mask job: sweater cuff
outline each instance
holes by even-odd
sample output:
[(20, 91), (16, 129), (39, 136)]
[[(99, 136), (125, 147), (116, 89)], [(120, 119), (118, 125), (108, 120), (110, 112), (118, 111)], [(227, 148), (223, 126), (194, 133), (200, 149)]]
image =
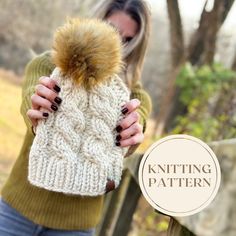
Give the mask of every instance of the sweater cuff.
[[(147, 124), (147, 120), (151, 112), (152, 108), (152, 103), (151, 99), (149, 95), (146, 91), (139, 87), (137, 88), (132, 90), (130, 98), (132, 99), (135, 98), (139, 99), (141, 103), (139, 107), (135, 110), (138, 112), (139, 116), (139, 122), (143, 127), (143, 134), (146, 130)], [(130, 146), (130, 147), (126, 155), (127, 156), (129, 156), (134, 153), (141, 143), (138, 143), (138, 144)]]
[(22, 103), (20, 108), (20, 112), (23, 118), (26, 125), (27, 130), (32, 134), (30, 135), (35, 135), (33, 128), (33, 126), (30, 119), (29, 118), (26, 114), (29, 107), (30, 107), (29, 102), (27, 99), (23, 98), (22, 101)]
[(139, 122), (143, 127), (143, 134), (146, 130), (147, 122), (147, 120), (151, 112), (152, 108), (152, 102), (150, 97), (149, 94), (142, 89), (137, 89), (139, 90), (134, 90), (131, 95), (131, 99), (135, 98), (139, 99), (141, 103), (139, 107), (135, 110), (139, 113)]
[(147, 119), (143, 113), (140, 107), (139, 109), (138, 107), (137, 111), (139, 115), (139, 122), (142, 126), (143, 128), (143, 134), (146, 130), (146, 123), (147, 123), (146, 119)]
[(36, 131), (34, 126), (31, 126), (31, 131), (35, 137), (36, 134)]
[[(146, 120), (141, 110), (141, 109), (138, 108), (137, 111), (138, 112), (140, 116), (139, 117), (139, 122), (143, 127), (143, 133), (145, 132), (146, 128)], [(137, 143), (137, 144), (130, 146), (127, 153), (126, 153), (125, 157), (129, 156), (135, 152), (137, 148), (141, 145), (141, 143)]]

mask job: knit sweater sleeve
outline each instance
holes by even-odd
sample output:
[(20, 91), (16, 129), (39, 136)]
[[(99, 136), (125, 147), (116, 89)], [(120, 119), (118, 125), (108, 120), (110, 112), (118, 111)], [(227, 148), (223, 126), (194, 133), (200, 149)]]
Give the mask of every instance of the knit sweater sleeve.
[(31, 106), (31, 97), (35, 91), (35, 87), (38, 83), (38, 79), (42, 76), (49, 76), (53, 70), (54, 66), (51, 62), (50, 59), (50, 53), (51, 52), (47, 51), (32, 59), (26, 66), (23, 80), (22, 89), (22, 100), (20, 108), (20, 112), (25, 122), (26, 126), (30, 133), (35, 135), (32, 128), (32, 124), (29, 118), (26, 114), (29, 108), (30, 110)]
[[(152, 101), (150, 96), (143, 88), (141, 81), (137, 81), (132, 90), (131, 89), (131, 94), (130, 98), (132, 99), (136, 98), (140, 100), (141, 103), (137, 110), (137, 111), (139, 114), (140, 115), (139, 122), (143, 127), (143, 134), (146, 130), (146, 128), (147, 120), (151, 113), (152, 109)], [(133, 154), (140, 144), (138, 142), (138, 144), (131, 146), (128, 151), (126, 155), (127, 156), (131, 156), (129, 155)]]
[(137, 110), (140, 116), (139, 122), (143, 127), (143, 132), (147, 131), (146, 130), (147, 119), (151, 113), (152, 109), (152, 101), (150, 96), (143, 88), (141, 81), (137, 81), (135, 85), (131, 91), (131, 99), (135, 98), (139, 99), (141, 103)]

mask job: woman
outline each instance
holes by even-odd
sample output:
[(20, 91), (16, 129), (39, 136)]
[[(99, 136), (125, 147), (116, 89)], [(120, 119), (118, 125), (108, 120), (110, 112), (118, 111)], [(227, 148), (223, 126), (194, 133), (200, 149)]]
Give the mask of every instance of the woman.
[[(50, 112), (56, 112), (61, 103), (60, 92), (60, 88), (56, 82), (48, 77), (55, 67), (50, 61), (50, 52), (45, 52), (29, 62), (26, 68), (24, 81), (22, 89), (22, 98), (21, 113), (27, 126), (27, 131), (23, 146), (9, 177), (2, 190), (2, 198), (0, 202), (0, 235), (49, 235), (93, 235), (96, 226), (101, 218), (104, 196), (88, 197), (66, 195), (58, 192), (54, 192), (33, 186), (27, 180), (28, 155), (35, 135), (33, 128), (36, 127), (39, 119), (46, 119), (49, 111)], [(114, 0), (110, 1), (104, 0), (96, 10), (96, 16), (105, 20), (117, 28), (122, 38), (124, 45), (124, 60), (127, 65), (123, 75), (122, 76), (131, 90), (131, 99), (122, 109), (122, 113), (126, 115), (123, 120), (117, 125), (117, 129), (116, 145), (129, 146), (128, 156), (133, 152), (143, 140), (143, 133), (146, 128), (146, 120), (151, 111), (151, 101), (149, 96), (142, 88), (140, 80), (140, 73), (142, 69), (149, 33), (150, 17), (146, 4), (141, 0)], [(107, 187), (107, 192), (113, 190), (114, 186), (108, 182)], [(44, 112), (39, 111), (40, 106), (46, 108), (48, 112)]]

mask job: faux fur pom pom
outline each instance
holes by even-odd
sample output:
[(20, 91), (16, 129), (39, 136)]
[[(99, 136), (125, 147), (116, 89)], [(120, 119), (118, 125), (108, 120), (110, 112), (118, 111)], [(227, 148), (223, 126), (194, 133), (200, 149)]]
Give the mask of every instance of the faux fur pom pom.
[(65, 25), (59, 27), (55, 33), (53, 45), (52, 56), (53, 63), (60, 68), (63, 75), (71, 77), (79, 85), (83, 86), (87, 89), (91, 88), (95, 85), (109, 78), (111, 75), (119, 73), (122, 68), (121, 41), (119, 34), (112, 26), (102, 20), (94, 19), (81, 19), (75, 18), (67, 21)]

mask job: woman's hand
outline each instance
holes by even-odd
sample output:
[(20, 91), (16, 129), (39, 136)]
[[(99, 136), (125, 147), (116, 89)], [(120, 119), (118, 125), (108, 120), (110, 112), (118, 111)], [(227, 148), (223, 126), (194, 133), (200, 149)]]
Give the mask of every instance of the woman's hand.
[(123, 106), (122, 113), (126, 115), (120, 122), (116, 128), (116, 130), (119, 134), (116, 137), (116, 145), (124, 147), (128, 146), (132, 146), (140, 143), (144, 140), (143, 128), (141, 124), (139, 124), (139, 114), (136, 110), (140, 105), (140, 101), (137, 99), (132, 99)]
[[(36, 128), (38, 121), (38, 119), (43, 119), (47, 118), (49, 114), (48, 112), (53, 112), (58, 110), (58, 105), (60, 105), (61, 101), (62, 101), (60, 97), (58, 97), (58, 93), (60, 92), (60, 88), (55, 80), (52, 79), (44, 76), (39, 78), (39, 82), (35, 87), (35, 92), (31, 97), (32, 108), (27, 111), (27, 115), (31, 121), (32, 125)], [(40, 107), (42, 107), (44, 111), (40, 111)], [(47, 111), (45, 111), (46, 108)]]

